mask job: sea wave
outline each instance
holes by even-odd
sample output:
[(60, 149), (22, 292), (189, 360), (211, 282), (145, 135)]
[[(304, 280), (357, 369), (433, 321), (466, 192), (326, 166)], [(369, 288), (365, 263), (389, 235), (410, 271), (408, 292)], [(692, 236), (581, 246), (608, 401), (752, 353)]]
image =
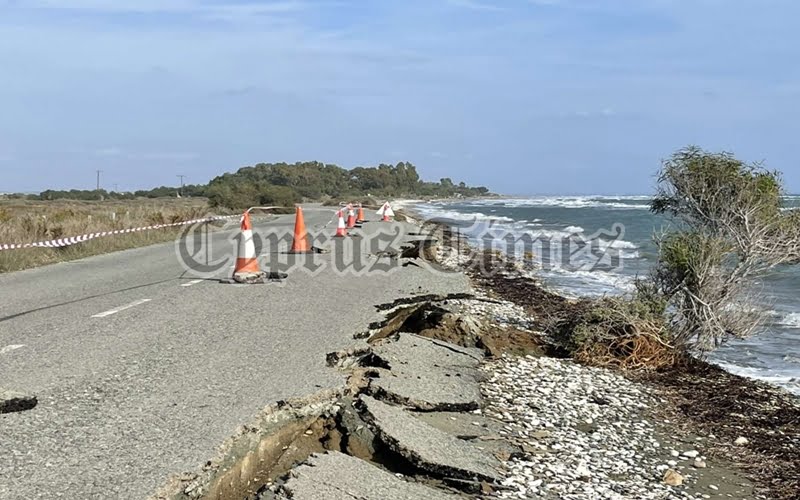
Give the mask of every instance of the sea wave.
[(585, 297), (595, 297), (610, 294), (615, 295), (633, 291), (635, 287), (632, 277), (604, 271), (591, 270), (571, 270), (560, 268), (554, 268), (540, 273), (554, 289), (563, 294), (574, 298)]
[(800, 395), (800, 370), (793, 372), (778, 371), (773, 369), (765, 369), (736, 365), (731, 363), (720, 361), (714, 361), (717, 365), (729, 372), (747, 378), (763, 381), (780, 386), (792, 393)]
[(598, 245), (600, 248), (607, 249), (613, 249), (620, 250), (624, 249), (633, 250), (640, 248), (636, 244), (629, 241), (623, 240), (609, 240), (597, 239)]
[(786, 355), (782, 359), (788, 363), (790, 363), (800, 365), (800, 356)]
[(515, 220), (509, 217), (503, 216), (496, 216), (479, 212), (469, 213), (450, 210), (444, 210), (437, 208), (430, 208), (420, 207), (419, 210), (422, 215), (428, 218), (445, 219), (450, 220), (467, 222), (486, 221), (511, 222), (515, 222)]
[(793, 313), (785, 314), (776, 321), (776, 324), (781, 326), (793, 328), (800, 328), (800, 313), (796, 312)]
[(512, 208), (529, 207), (589, 208), (600, 208), (642, 210), (650, 209), (650, 205), (636, 202), (651, 200), (650, 196), (632, 196), (628, 197), (608, 196), (541, 196), (543, 197), (515, 198), (497, 200), (475, 201), (470, 203), (469, 206), (481, 207), (486, 206), (503, 206)]

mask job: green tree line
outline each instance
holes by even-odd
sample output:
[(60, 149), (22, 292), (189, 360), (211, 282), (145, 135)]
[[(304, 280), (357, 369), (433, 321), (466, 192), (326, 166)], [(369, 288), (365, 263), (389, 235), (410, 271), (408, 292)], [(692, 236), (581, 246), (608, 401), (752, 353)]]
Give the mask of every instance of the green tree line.
[(409, 162), (400, 162), (395, 165), (381, 164), (376, 167), (357, 167), (349, 170), (336, 165), (313, 161), (290, 164), (284, 163), (263, 163), (241, 168), (234, 173), (226, 173), (213, 179), (207, 184), (186, 185), (181, 188), (166, 186), (132, 192), (118, 192), (103, 190), (46, 190), (37, 195), (28, 195), (30, 199), (49, 200), (63, 199), (90, 200), (175, 197), (180, 191), (181, 196), (207, 197), (211, 206), (237, 209), (266, 204), (289, 205), (303, 201), (334, 199), (346, 199), (369, 196), (384, 197), (396, 197), (403, 196), (426, 197), (482, 196), (490, 193), (487, 187), (469, 187), (464, 182), (456, 183), (449, 178), (443, 178), (436, 182), (429, 182), (421, 180), (416, 167)]

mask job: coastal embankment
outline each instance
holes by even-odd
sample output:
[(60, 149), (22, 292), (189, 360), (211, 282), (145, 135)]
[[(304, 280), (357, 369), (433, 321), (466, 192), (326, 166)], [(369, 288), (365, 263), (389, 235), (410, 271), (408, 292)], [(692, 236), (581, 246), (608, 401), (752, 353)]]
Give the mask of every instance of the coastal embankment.
[[(541, 327), (549, 308), (568, 305), (570, 300), (546, 290), (523, 270), (523, 264), (498, 254), (476, 254), (445, 225), (417, 223), (411, 216), (402, 245), (381, 254), (402, 261), (399, 274), (415, 268), (419, 291), (402, 293), (392, 302), (373, 303), (374, 319), (353, 334), (353, 342), (319, 360), (344, 378), (343, 384), (308, 396), (274, 403), (225, 442), (217, 455), (198, 470), (173, 477), (154, 499), (256, 499), (591, 498), (795, 498), (798, 486), (798, 405), (794, 398), (776, 389), (700, 364), (688, 371), (644, 374), (583, 365), (567, 358)], [(466, 286), (443, 287), (442, 275), (470, 277)], [(437, 293), (427, 293), (430, 278), (439, 284)]]

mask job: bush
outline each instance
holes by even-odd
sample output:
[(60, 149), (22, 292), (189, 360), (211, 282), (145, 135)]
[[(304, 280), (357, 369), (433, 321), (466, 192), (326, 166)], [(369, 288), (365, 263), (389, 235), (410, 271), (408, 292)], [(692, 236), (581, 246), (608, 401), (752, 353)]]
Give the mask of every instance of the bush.
[(261, 190), (259, 201), (262, 206), (273, 205), (284, 207), (291, 207), (296, 204), (302, 202), (303, 198), (299, 192), (292, 188), (284, 186), (264, 186)]
[(652, 203), (652, 212), (669, 215), (673, 224), (672, 231), (658, 238), (659, 260), (651, 274), (652, 282), (669, 304), (667, 315), (675, 344), (681, 349), (703, 355), (730, 337), (746, 337), (759, 327), (763, 315), (759, 313), (758, 296), (753, 293), (754, 281), (778, 265), (797, 261), (800, 253), (799, 220), (794, 214), (781, 213), (782, 182), (778, 172), (767, 171), (756, 164), (747, 164), (726, 153), (709, 153), (695, 147), (690, 147), (676, 153), (663, 164), (659, 177), (658, 194)]
[(611, 297), (583, 300), (574, 305), (569, 314), (558, 319), (550, 328), (553, 338), (571, 355), (578, 361), (586, 364), (627, 369), (657, 369), (673, 366), (683, 355), (671, 345), (669, 332), (664, 320), (664, 302), (659, 294), (654, 292), (646, 281), (639, 281), (637, 285), (637, 292), (631, 297)]

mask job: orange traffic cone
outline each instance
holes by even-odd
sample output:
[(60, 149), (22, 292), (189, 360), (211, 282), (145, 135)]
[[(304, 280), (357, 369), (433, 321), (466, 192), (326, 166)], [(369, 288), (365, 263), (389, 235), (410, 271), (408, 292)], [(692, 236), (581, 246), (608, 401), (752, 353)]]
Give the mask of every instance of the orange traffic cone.
[(302, 207), (298, 206), (296, 208), (296, 218), (293, 237), (293, 241), (290, 253), (311, 253), (311, 247), (309, 242), (303, 214)]
[(342, 210), (337, 211), (338, 222), (337, 229), (335, 237), (346, 237), (347, 233), (345, 225), (345, 219), (344, 221)]
[(237, 281), (245, 281), (262, 275), (257, 259), (253, 237), (252, 228), (249, 213), (245, 212), (242, 219), (241, 228), (241, 236), (239, 242), (238, 253), (233, 278)]
[(350, 205), (348, 210), (347, 223), (347, 229), (351, 229), (355, 228), (356, 222), (355, 213), (352, 207), (352, 205)]
[(361, 223), (366, 222), (365, 218), (364, 209), (362, 204), (359, 204), (359, 206), (357, 218), (356, 223)]

